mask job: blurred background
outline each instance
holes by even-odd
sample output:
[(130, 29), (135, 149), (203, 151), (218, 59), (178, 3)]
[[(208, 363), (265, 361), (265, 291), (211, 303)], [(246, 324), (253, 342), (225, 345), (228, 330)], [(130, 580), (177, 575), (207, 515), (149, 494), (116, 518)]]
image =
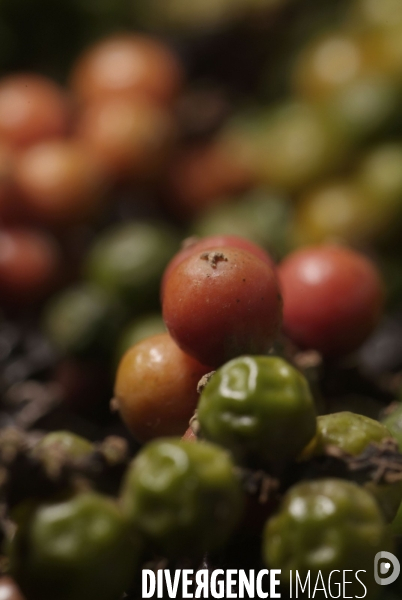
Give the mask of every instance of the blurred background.
[[(374, 335), (343, 370), (358, 411), (378, 416), (378, 402), (395, 398), (399, 393), (402, 364), (402, 107), (402, 4), (400, 0), (72, 0), (2, 0), (0, 12), (0, 388), (3, 398), (0, 423), (47, 429), (68, 427), (95, 440), (120, 429), (119, 420), (110, 417), (109, 406), (115, 368), (124, 350), (147, 335), (164, 330), (159, 308), (159, 284), (165, 266), (186, 237), (219, 234), (240, 234), (262, 245), (278, 260), (297, 246), (325, 241), (341, 241), (366, 252), (379, 263), (387, 283), (387, 314)], [(328, 392), (341, 409), (346, 387), (329, 375)]]

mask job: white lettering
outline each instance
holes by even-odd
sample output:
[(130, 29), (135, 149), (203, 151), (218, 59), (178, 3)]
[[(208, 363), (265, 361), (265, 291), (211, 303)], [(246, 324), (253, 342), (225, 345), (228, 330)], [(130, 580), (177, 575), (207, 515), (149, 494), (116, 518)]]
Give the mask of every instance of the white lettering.
[(193, 574), (193, 570), (189, 569), (184, 569), (182, 572), (182, 597), (185, 598), (193, 598), (193, 594), (188, 590), (189, 586), (191, 586), (193, 582), (190, 578)]
[(239, 590), (239, 598), (244, 598), (245, 588), (249, 598), (255, 598), (255, 573), (254, 569), (249, 571), (249, 577), (248, 579), (244, 570), (239, 570), (239, 582), (238, 586)]
[(163, 598), (163, 570), (161, 569), (160, 568), (157, 572), (157, 598)]
[(353, 596), (346, 596), (346, 592), (345, 588), (346, 584), (349, 584), (353, 582), (349, 581), (346, 581), (345, 578), (345, 573), (350, 572), (352, 572), (352, 570), (344, 570), (343, 573), (343, 598), (353, 598)]
[(339, 592), (337, 596), (333, 595), (332, 596), (331, 580), (333, 573), (340, 573), (340, 571), (338, 570), (334, 570), (330, 572), (328, 579), (328, 591), (331, 598), (336, 598), (336, 599), (341, 597), (341, 584), (338, 582), (334, 584), (334, 585), (338, 587), (338, 592)]
[(308, 585), (308, 592), (307, 596), (309, 599), (311, 595), (310, 592), (310, 571), (308, 571), (306, 579), (303, 587), (301, 580), (299, 576), (299, 573), (296, 569), (296, 582), (295, 580), (296, 588), (296, 598), (298, 598), (298, 583), (300, 584), (300, 588), (302, 593), (305, 593), (305, 591)]
[(232, 577), (237, 575), (237, 570), (229, 569), (226, 572), (226, 598), (237, 598), (237, 594), (233, 591), (232, 587), (236, 584), (236, 580)]
[(203, 591), (203, 597), (208, 599), (209, 595), (209, 572), (207, 569), (203, 569), (196, 572), (196, 578), (195, 576), (197, 586), (195, 594), (195, 598), (201, 598), (201, 591)]
[(179, 570), (175, 570), (173, 584), (172, 583), (171, 574), (169, 570), (165, 569), (164, 572), (165, 576), (166, 586), (169, 598), (176, 598), (180, 579), (180, 575), (181, 571)]
[(257, 576), (256, 583), (256, 592), (258, 597), (261, 598), (266, 598), (268, 597), (268, 593), (262, 591), (262, 579), (264, 575), (268, 575), (270, 571), (263, 569), (265, 570), (260, 570)]
[[(313, 598), (315, 597), (316, 591), (324, 591), (326, 599), (328, 597), (327, 594), (323, 578), (320, 570), (319, 569), (312, 597)], [(321, 583), (323, 587), (318, 587), (319, 582)]]
[(210, 586), (211, 591), (211, 595), (215, 598), (224, 598), (224, 585), (222, 580), (221, 582), (221, 580), (217, 582), (217, 577), (224, 574), (224, 570), (219, 569), (212, 571)]
[[(156, 587), (156, 579), (155, 574), (152, 570), (144, 569), (142, 571), (142, 598), (150, 598), (154, 595)], [(148, 578), (149, 580), (149, 588), (148, 585)]]
[(362, 599), (360, 598), (365, 598), (367, 594), (367, 589), (363, 582), (359, 579), (358, 574), (359, 573), (361, 572), (366, 573), (366, 571), (364, 570), (358, 570), (355, 574), (355, 576), (359, 583), (363, 586), (364, 590), (364, 592), (363, 596), (355, 596), (355, 598)]
[(281, 570), (279, 569), (271, 569), (270, 572), (270, 598), (281, 598), (281, 594), (280, 593), (275, 591), (275, 588), (280, 585), (280, 581), (277, 579), (277, 575), (281, 575)]

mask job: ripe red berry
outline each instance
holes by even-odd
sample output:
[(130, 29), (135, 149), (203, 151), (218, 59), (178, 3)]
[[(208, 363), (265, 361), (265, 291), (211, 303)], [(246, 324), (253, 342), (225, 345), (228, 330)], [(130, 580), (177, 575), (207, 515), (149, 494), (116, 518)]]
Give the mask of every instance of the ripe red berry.
[(195, 442), (197, 441), (197, 437), (191, 427), (188, 427), (183, 436), (182, 437), (183, 440), (192, 441), (190, 442)]
[(376, 324), (382, 311), (384, 294), (381, 278), (374, 264), (362, 254), (347, 248), (333, 245), (322, 245), (299, 250), (290, 255), (283, 261), (278, 270), (284, 302), (284, 331), (299, 347), (315, 349), (327, 356), (339, 356), (355, 350), (370, 333)]
[(236, 235), (213, 235), (197, 240), (195, 237), (194, 241), (190, 240), (171, 260), (167, 266), (164, 273), (161, 286), (162, 295), (164, 289), (165, 283), (173, 269), (184, 260), (193, 254), (216, 248), (227, 247), (232, 247), (245, 250), (253, 254), (268, 264), (271, 268), (275, 269), (275, 263), (273, 259), (263, 248), (247, 239)]
[(104, 39), (94, 45), (81, 55), (73, 69), (71, 81), (73, 90), (80, 101), (86, 102), (113, 97), (142, 98), (162, 104), (169, 104), (176, 96), (181, 86), (183, 76), (181, 66), (178, 59), (168, 46), (151, 36), (126, 34), (112, 36)]
[(57, 275), (60, 259), (58, 246), (51, 237), (39, 231), (23, 228), (13, 228), (0, 230), (0, 302), (24, 304), (29, 304), (43, 296), (49, 291)]
[(64, 136), (67, 132), (70, 119), (70, 108), (63, 90), (51, 80), (37, 74), (26, 73), (28, 74), (18, 74), (3, 78), (0, 82), (0, 134), (10, 145), (18, 147), (25, 146), (42, 140)]
[(236, 356), (249, 353), (253, 354), (266, 353), (271, 346), (280, 325), (282, 303), (276, 276), (270, 266), (246, 250), (230, 247), (218, 247), (207, 251), (193, 253), (174, 268), (165, 281), (163, 304), (163, 316), (170, 333), (181, 348), (204, 364), (217, 366)]
[(175, 138), (175, 128), (173, 119), (168, 111), (160, 107), (141, 100), (134, 100), (125, 97), (102, 100), (93, 102), (82, 111), (77, 126), (77, 136), (87, 148), (90, 155), (94, 155), (107, 173), (118, 179), (142, 177), (153, 173), (158, 170), (165, 160)]
[(9, 221), (12, 216), (19, 212), (16, 206), (15, 192), (12, 179), (13, 177), (14, 153), (8, 144), (7, 145), (2, 139), (0, 142), (0, 218), (2, 223)]
[(166, 332), (146, 339), (131, 347), (122, 358), (117, 373), (115, 385), (115, 402), (125, 424), (138, 441), (144, 442), (157, 437), (173, 435), (183, 435), (194, 412), (198, 401), (197, 385), (202, 376), (209, 372), (211, 368), (201, 364), (181, 350)]
[(249, 189), (253, 183), (253, 176), (239, 156), (223, 144), (216, 142), (189, 146), (182, 151), (174, 158), (168, 174), (168, 184), (170, 199), (170, 206), (173, 212), (181, 218), (193, 217), (203, 212), (210, 207), (220, 204), (224, 199)]
[(64, 140), (54, 140), (34, 145), (19, 155), (16, 161), (14, 175), (16, 187), (24, 206), (34, 218), (49, 225), (55, 226), (66, 225), (87, 220), (98, 212), (102, 206), (106, 189), (105, 176), (96, 160), (83, 145), (76, 141)]

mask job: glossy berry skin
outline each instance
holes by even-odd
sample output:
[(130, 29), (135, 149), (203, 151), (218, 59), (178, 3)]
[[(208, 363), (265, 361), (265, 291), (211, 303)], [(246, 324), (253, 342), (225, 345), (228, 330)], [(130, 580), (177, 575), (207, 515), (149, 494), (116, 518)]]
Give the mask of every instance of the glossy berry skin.
[(213, 551), (223, 546), (229, 537), (240, 517), (242, 508), (242, 495), (239, 483), (234, 472), (234, 466), (229, 456), (223, 449), (207, 442), (192, 442), (171, 438), (152, 441), (139, 453), (129, 468), (123, 488), (121, 501), (123, 510), (129, 520), (153, 549), (167, 557), (187, 556), (200, 557), (207, 551)]
[(180, 251), (173, 257), (167, 266), (164, 273), (161, 285), (161, 290), (162, 296), (166, 280), (169, 278), (170, 274), (174, 269), (178, 265), (188, 257), (195, 253), (221, 247), (232, 247), (245, 250), (253, 254), (269, 265), (273, 270), (275, 267), (275, 263), (272, 257), (260, 246), (243, 237), (234, 235), (214, 235), (199, 239), (197, 238), (185, 240), (184, 245)]
[(322, 453), (326, 445), (334, 445), (342, 449), (343, 451), (353, 455), (357, 455), (363, 452), (366, 447), (371, 443), (377, 443), (392, 436), (390, 432), (385, 425), (375, 420), (368, 417), (347, 411), (339, 412), (317, 417), (317, 436), (314, 453), (318, 454)]
[(19, 148), (24, 147), (43, 140), (66, 135), (69, 127), (70, 111), (66, 96), (61, 88), (51, 80), (37, 74), (29, 73), (7, 76), (0, 80), (0, 136), (12, 146)]
[(182, 435), (185, 431), (197, 405), (198, 400), (197, 385), (202, 376), (209, 372), (211, 368), (201, 364), (195, 359), (185, 354), (176, 344), (168, 334), (164, 333), (147, 338), (129, 349), (123, 357), (118, 368), (115, 385), (115, 397), (118, 408), (123, 420), (138, 441), (144, 442), (157, 437), (172, 435)]
[(154, 313), (147, 313), (142, 315), (125, 326), (117, 341), (115, 354), (118, 364), (125, 353), (128, 349), (149, 337), (166, 332), (166, 328), (161, 314), (157, 312)]
[(58, 600), (114, 600), (121, 595), (128, 585), (136, 565), (138, 553), (138, 543), (131, 540), (127, 531), (127, 526), (115, 503), (108, 498), (99, 494), (85, 492), (64, 500), (50, 502), (39, 505), (20, 523), (11, 547), (11, 559), (12, 571), (23, 592), (32, 600), (53, 600), (56, 589)]
[(231, 247), (221, 247), (191, 255), (174, 268), (165, 282), (163, 301), (163, 316), (168, 330), (179, 346), (187, 353), (193, 356), (203, 363), (218, 366), (230, 359), (241, 354), (261, 354), (267, 352), (273, 343), (281, 321), (282, 302), (275, 274), (269, 265), (247, 251)]
[(162, 104), (169, 104), (174, 100), (180, 88), (182, 80), (182, 71), (178, 60), (168, 47), (159, 41), (149, 36), (128, 34), (114, 36), (104, 39), (87, 50), (78, 60), (72, 72), (71, 81), (72, 87), (78, 99), (83, 102), (90, 102), (102, 98), (122, 96), (130, 98), (143, 98), (150, 101)]
[[(383, 424), (366, 416), (346, 411), (321, 416), (317, 417), (317, 433), (315, 438), (303, 454), (306, 458), (310, 455), (321, 456), (325, 453), (325, 446), (334, 446), (351, 455), (359, 455), (371, 444), (377, 444), (392, 437), (391, 431)], [(392, 521), (396, 514), (402, 499), (402, 482), (391, 483), (367, 481), (363, 486), (375, 496), (387, 521)]]
[(316, 429), (316, 420), (313, 400), (307, 381), (302, 374), (281, 358), (270, 356), (244, 356), (228, 362), (215, 373), (202, 392), (197, 410), (197, 414), (202, 434), (206, 438), (229, 449), (240, 461), (260, 465), (279, 470), (299, 453), (314, 436)]
[[(374, 583), (372, 566), (377, 552), (391, 548), (382, 514), (373, 496), (357, 484), (339, 479), (323, 479), (298, 483), (288, 491), (277, 514), (267, 522), (264, 532), (263, 543), (263, 554), (266, 564), (273, 569), (281, 569), (281, 579), (285, 587), (289, 586), (290, 570), (297, 570), (304, 583), (309, 570), (314, 587), (320, 570), (324, 580), (327, 583), (330, 572), (337, 569), (341, 571), (346, 568), (355, 571), (364, 569), (367, 573), (360, 573), (360, 578), (368, 589), (367, 597), (371, 597), (376, 588)], [(346, 586), (346, 596), (362, 596), (366, 590), (349, 572), (347, 580), (354, 582)], [(315, 597), (325, 597), (321, 593)], [(337, 594), (335, 586), (332, 593)]]
[(44, 297), (51, 289), (57, 277), (57, 272), (60, 266), (60, 251), (54, 239), (50, 236), (40, 231), (34, 229), (18, 227), (14, 227), (0, 230), (0, 303), (17, 303), (21, 305), (29, 304)]
[(341, 246), (323, 245), (300, 249), (288, 256), (280, 265), (278, 271), (284, 301), (283, 316), (285, 332), (294, 343), (303, 348), (314, 349), (329, 357), (344, 355), (356, 349), (371, 332), (377, 323), (383, 307), (384, 291), (380, 275), (373, 263), (362, 254)]

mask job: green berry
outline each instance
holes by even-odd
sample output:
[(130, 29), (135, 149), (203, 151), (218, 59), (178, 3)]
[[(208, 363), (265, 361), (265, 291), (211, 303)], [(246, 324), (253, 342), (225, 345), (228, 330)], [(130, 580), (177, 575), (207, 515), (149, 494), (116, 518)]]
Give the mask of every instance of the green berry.
[[(374, 558), (377, 552), (389, 549), (390, 544), (383, 516), (375, 500), (371, 494), (354, 483), (338, 479), (324, 479), (300, 483), (291, 488), (285, 496), (278, 514), (269, 520), (265, 527), (263, 541), (263, 554), (266, 564), (273, 569), (281, 569), (281, 580), (289, 590), (291, 571), (294, 579), (296, 569), (303, 582), (310, 571), (311, 581), (316, 582), (319, 570), (327, 583), (330, 571), (347, 569), (352, 571), (348, 580), (353, 581), (347, 587), (347, 596), (364, 596), (364, 589), (354, 577), (354, 573), (359, 570), (365, 570), (359, 576), (368, 589), (367, 598), (376, 590), (373, 578)], [(324, 597), (323, 592), (315, 597), (320, 598)]]
[(269, 356), (244, 356), (230, 361), (217, 371), (202, 392), (198, 408), (198, 416), (202, 433), (206, 438), (231, 450), (239, 459), (263, 464), (271, 468), (280, 468), (298, 455), (315, 434), (316, 420), (313, 400), (306, 378), (282, 358)]
[(104, 353), (110, 350), (110, 345), (116, 334), (122, 319), (121, 307), (114, 297), (101, 288), (92, 284), (84, 283), (63, 291), (52, 300), (45, 311), (44, 320), (44, 328), (50, 339), (63, 354), (80, 356), (84, 355)]
[(157, 303), (160, 280), (167, 264), (179, 246), (179, 241), (175, 233), (167, 225), (142, 222), (130, 222), (115, 226), (102, 234), (95, 242), (89, 253), (86, 261), (85, 270), (90, 279), (105, 289), (114, 293), (129, 303), (131, 307), (147, 307), (150, 301)]
[(382, 423), (389, 431), (391, 435), (395, 438), (398, 443), (399, 448), (402, 452), (402, 404), (398, 404), (394, 411), (389, 415), (383, 419)]
[(392, 437), (390, 432), (385, 425), (375, 420), (365, 416), (346, 411), (317, 417), (317, 442), (315, 452), (317, 454), (321, 454), (325, 445), (334, 445), (346, 452), (353, 455), (357, 455), (363, 452), (366, 447), (371, 443), (377, 443), (387, 438)]
[(117, 600), (129, 584), (136, 565), (138, 553), (138, 543), (129, 538), (126, 523), (114, 502), (106, 497), (93, 493), (82, 493), (67, 499), (41, 504), (32, 510), (19, 525), (17, 532), (11, 546), (11, 561), (12, 571), (23, 592), (31, 600), (80, 600)]
[(69, 431), (54, 431), (45, 435), (38, 443), (35, 447), (34, 451), (39, 454), (57, 452), (61, 452), (70, 458), (82, 458), (91, 454), (94, 450), (93, 444), (88, 440)]
[[(357, 414), (347, 411), (317, 417), (317, 432), (316, 437), (310, 448), (306, 449), (305, 457), (311, 454), (318, 456), (324, 453), (325, 446), (334, 445), (350, 455), (360, 455), (370, 443), (378, 443), (393, 436), (384, 424), (363, 415)], [(402, 481), (390, 484), (368, 481), (364, 485), (376, 498), (384, 513), (387, 520), (392, 522), (402, 500)]]
[(152, 441), (139, 453), (129, 469), (122, 493), (123, 510), (135, 529), (139, 531), (152, 548), (168, 557), (187, 556), (201, 557), (206, 551), (218, 549), (225, 544), (238, 521), (242, 507), (242, 496), (239, 483), (234, 472), (234, 467), (228, 454), (220, 448), (206, 442), (190, 442), (172, 438)]

